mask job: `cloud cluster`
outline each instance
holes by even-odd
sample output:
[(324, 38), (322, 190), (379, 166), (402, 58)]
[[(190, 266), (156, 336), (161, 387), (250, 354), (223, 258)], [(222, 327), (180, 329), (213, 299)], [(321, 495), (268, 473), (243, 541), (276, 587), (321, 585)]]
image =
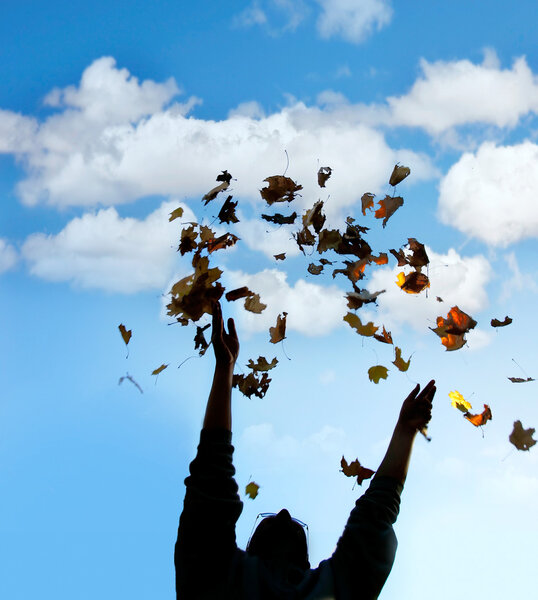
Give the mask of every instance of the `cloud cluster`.
[(22, 256), (28, 263), (30, 273), (46, 280), (56, 282), (67, 281), (78, 287), (99, 289), (119, 293), (132, 293), (152, 289), (161, 291), (177, 265), (177, 251), (178, 228), (177, 221), (168, 223), (169, 213), (179, 206), (183, 206), (185, 220), (196, 220), (192, 212), (178, 201), (170, 201), (164, 203), (144, 220), (120, 217), (115, 208), (102, 209), (94, 214), (88, 213), (71, 221), (57, 235), (31, 234), (22, 247)]
[(322, 11), (318, 18), (317, 27), (322, 38), (341, 37), (348, 42), (357, 43), (362, 42), (374, 32), (378, 31), (390, 23), (393, 12), (389, 1), (385, 0), (316, 0)]
[(457, 228), (464, 233), (481, 240), (490, 245), (504, 247), (523, 239), (538, 236), (538, 205), (536, 201), (536, 190), (538, 186), (538, 145), (527, 141), (513, 146), (498, 146), (489, 142), (482, 144), (476, 153), (465, 153), (450, 169), (440, 183), (439, 204), (438, 208), (440, 219), (445, 223)]
[(16, 263), (18, 258), (15, 249), (4, 239), (0, 238), (0, 273), (6, 272), (13, 267)]

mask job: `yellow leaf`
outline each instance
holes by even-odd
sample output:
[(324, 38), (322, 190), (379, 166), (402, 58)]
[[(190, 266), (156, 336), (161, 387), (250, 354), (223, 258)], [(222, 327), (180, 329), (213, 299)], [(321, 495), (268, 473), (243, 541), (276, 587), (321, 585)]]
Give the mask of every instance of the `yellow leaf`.
[(395, 359), (393, 363), (400, 371), (404, 372), (408, 370), (410, 363), (410, 358), (405, 362), (401, 356), (401, 350), (399, 347), (395, 347)]
[(448, 394), (451, 401), (451, 405), (459, 410), (464, 413), (466, 413), (472, 409), (472, 404), (466, 401), (461, 393), (457, 391), (452, 391)]
[(170, 213), (169, 222), (170, 222), (176, 219), (176, 218), (180, 218), (183, 214), (183, 208), (181, 207), (179, 207)]
[(369, 322), (365, 325), (363, 325), (360, 319), (356, 314), (348, 312), (343, 318), (344, 321), (348, 322), (350, 326), (356, 330), (358, 334), (363, 336), (370, 337), (374, 335), (379, 328), (372, 323), (374, 322)]
[(368, 375), (370, 380), (377, 384), (378, 384), (380, 379), (387, 379), (388, 375), (388, 369), (381, 365), (377, 365), (372, 367), (368, 371)]
[(255, 499), (258, 494), (258, 491), (260, 487), (259, 485), (254, 482), (251, 482), (246, 485), (245, 492), (251, 499)]

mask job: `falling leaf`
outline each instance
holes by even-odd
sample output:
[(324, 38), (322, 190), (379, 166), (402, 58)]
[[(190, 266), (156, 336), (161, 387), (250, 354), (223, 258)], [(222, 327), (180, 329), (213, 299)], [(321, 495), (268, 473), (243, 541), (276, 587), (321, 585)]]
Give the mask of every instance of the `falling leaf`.
[(254, 482), (251, 482), (246, 485), (245, 492), (245, 494), (249, 496), (251, 499), (255, 499), (257, 497), (260, 486)]
[(233, 246), (240, 238), (230, 233), (226, 233), (218, 237), (207, 240), (204, 247), (206, 247), (209, 253), (211, 253), (217, 250)]
[(298, 216), (296, 212), (293, 212), (291, 215), (287, 216), (277, 213), (275, 215), (271, 215), (261, 214), (261, 218), (269, 222), (273, 222), (273, 223), (281, 225), (286, 224), (293, 224)]
[(451, 400), (451, 405), (459, 410), (464, 413), (468, 413), (472, 408), (472, 404), (465, 400), (463, 396), (460, 392), (455, 390), (456, 391), (450, 391), (448, 395)]
[(125, 344), (128, 345), (129, 342), (132, 336), (132, 330), (126, 330), (125, 326), (121, 323), (118, 327), (119, 330)]
[(210, 201), (214, 200), (219, 193), (227, 189), (229, 186), (232, 176), (226, 170), (217, 176), (216, 181), (221, 181), (220, 185), (216, 186), (203, 196), (202, 200), (206, 206)]
[(287, 312), (283, 312), (283, 317), (279, 314), (277, 317), (277, 321), (275, 327), (270, 327), (269, 331), (270, 333), (270, 343), (277, 343), (284, 339), (285, 339), (286, 322)]
[(390, 177), (389, 182), (390, 186), (395, 186), (408, 176), (410, 173), (410, 168), (396, 164)]
[(234, 374), (232, 380), (232, 386), (237, 388), (246, 396), (250, 398), (254, 395), (260, 398), (263, 398), (268, 389), (271, 380), (265, 371), (259, 380), (252, 371), (247, 376)]
[(313, 227), (315, 232), (319, 234), (326, 220), (326, 216), (321, 212), (323, 207), (323, 201), (320, 201), (315, 202), (312, 208), (306, 211), (302, 218), (303, 228)]
[(367, 468), (363, 467), (357, 459), (348, 464), (343, 455), (340, 463), (341, 471), (348, 477), (357, 477), (357, 482), (360, 486), (364, 480), (371, 478), (375, 471)]
[(414, 238), (408, 238), (408, 250), (411, 252), (407, 255), (402, 248), (397, 251), (391, 248), (390, 253), (396, 257), (398, 261), (398, 266), (402, 266), (409, 265), (413, 267), (418, 271), (423, 267), (429, 264), (429, 258), (423, 244), (419, 242)]
[(233, 196), (229, 195), (225, 201), (222, 207), (217, 216), (220, 223), (225, 223), (227, 224), (240, 222), (235, 213), (235, 209), (237, 206), (238, 202), (232, 202)]
[(169, 222), (181, 217), (182, 216), (184, 211), (182, 207), (179, 207), (170, 213)]
[(153, 370), (151, 374), (153, 375), (157, 375), (167, 368), (168, 365), (167, 364), (163, 364), (157, 368), (154, 370)]
[(358, 292), (348, 292), (346, 295), (348, 302), (347, 306), (353, 310), (360, 308), (363, 304), (368, 303), (375, 302), (380, 294), (385, 293), (385, 290), (382, 290), (371, 293), (366, 290), (361, 290)]
[(268, 371), (274, 368), (278, 364), (278, 360), (275, 356), (269, 364), (265, 357), (259, 356), (256, 363), (251, 359), (249, 359), (247, 366), (249, 368), (256, 372), (261, 371)]
[(370, 337), (374, 335), (379, 328), (372, 323), (374, 322), (369, 322), (365, 325), (363, 325), (360, 319), (356, 314), (348, 312), (343, 318), (344, 321), (348, 322), (350, 326), (356, 330), (358, 334), (366, 337)]
[(307, 269), (308, 272), (314, 275), (320, 275), (323, 270), (323, 265), (315, 265), (314, 263), (310, 263)]
[(319, 234), (318, 244), (317, 249), (318, 253), (322, 253), (330, 249), (336, 249), (342, 242), (342, 238), (341, 234), (338, 230), (334, 230), (323, 229)]
[(260, 294), (253, 294), (253, 295), (245, 299), (244, 307), (246, 310), (254, 313), (259, 314), (268, 306), (262, 303), (260, 299)]
[(385, 366), (379, 365), (372, 366), (368, 370), (368, 374), (370, 381), (372, 381), (376, 384), (378, 384), (380, 379), (387, 379), (388, 375), (388, 370)]
[(509, 440), (518, 450), (527, 451), (536, 444), (536, 440), (532, 437), (535, 432), (535, 428), (524, 429), (520, 420), (514, 421), (514, 427), (512, 432), (509, 436)]
[(535, 381), (535, 379), (530, 377), (525, 378), (515, 377), (508, 377), (509, 380), (514, 383), (521, 383)]
[(438, 296), (437, 295), (436, 300), (441, 303), (444, 302), (442, 298)]
[(194, 226), (191, 224), (191, 226), (182, 230), (180, 242), (178, 250), (182, 256), (187, 253), (197, 248), (196, 239), (199, 233), (195, 231)]
[(512, 323), (512, 318), (505, 316), (504, 320), (502, 321), (499, 320), (495, 318), (491, 320), (491, 326), (494, 327), (503, 327), (508, 325)]
[(268, 186), (260, 190), (260, 194), (269, 206), (276, 202), (290, 202), (295, 198), (295, 194), (302, 189), (302, 186), (295, 183), (291, 178), (283, 176), (277, 175), (275, 176), (271, 176), (264, 179), (264, 182), (268, 182)]
[(425, 289), (430, 287), (429, 279), (427, 275), (416, 271), (413, 271), (406, 275), (401, 271), (397, 276), (396, 284), (405, 292), (411, 294), (417, 294)]
[(254, 294), (248, 287), (244, 286), (243, 287), (232, 290), (226, 293), (225, 297), (227, 301), (235, 301), (242, 298), (253, 296)]
[(199, 348), (199, 356), (203, 356), (209, 345), (204, 336), (204, 331), (209, 328), (211, 324), (209, 323), (203, 327), (197, 325), (197, 330), (196, 334), (194, 338), (195, 346), (195, 350)]
[[(303, 246), (312, 246), (315, 244), (316, 240), (315, 236), (311, 233), (309, 229), (303, 227), (300, 231), (293, 235), (297, 244), (302, 252), (304, 253)], [(319, 247), (318, 250), (319, 253)]]
[(479, 414), (473, 415), (467, 412), (463, 416), (475, 426), (483, 426), (488, 420), (492, 420), (492, 414), (489, 406), (484, 403), (484, 411)]
[(398, 347), (395, 347), (395, 360), (391, 362), (401, 371), (403, 372), (407, 371), (410, 365), (410, 359), (409, 357), (408, 361), (404, 361), (401, 355), (402, 350)]
[(454, 305), (449, 311), (446, 318), (437, 317), (437, 328), (429, 328), (440, 337), (443, 345), (449, 350), (456, 350), (460, 348), (466, 343), (465, 334), (476, 326), (477, 322), (471, 317)]
[(396, 211), (399, 208), (405, 203), (402, 197), (392, 197), (388, 195), (385, 198), (379, 201), (379, 207), (374, 214), (375, 218), (379, 219), (383, 219), (383, 228), (385, 228), (386, 224), (389, 219)]
[(383, 326), (382, 333), (380, 334), (374, 334), (374, 338), (382, 343), (393, 344), (391, 333), (386, 331), (384, 324)]
[(375, 195), (371, 193), (365, 193), (361, 198), (362, 213), (365, 217), (366, 213), (366, 210), (371, 209), (369, 210), (373, 209), (374, 205), (374, 199)]
[(330, 177), (332, 173), (332, 171), (331, 167), (321, 167), (318, 171), (318, 185), (321, 187), (325, 187), (325, 183)]
[(286, 253), (279, 253), (281, 254), (277, 254), (273, 255), (276, 260), (285, 260), (286, 256)]

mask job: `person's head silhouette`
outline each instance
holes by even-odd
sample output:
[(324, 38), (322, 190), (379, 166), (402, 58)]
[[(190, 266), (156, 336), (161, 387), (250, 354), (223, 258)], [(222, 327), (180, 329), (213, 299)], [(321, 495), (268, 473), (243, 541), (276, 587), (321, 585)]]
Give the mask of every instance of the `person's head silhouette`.
[(270, 560), (287, 563), (302, 570), (310, 569), (310, 564), (308, 558), (308, 544), (306, 532), (308, 531), (306, 524), (294, 519), (286, 509), (282, 509), (278, 514), (263, 513), (257, 517), (263, 519), (256, 528), (247, 545), (247, 552), (251, 555)]

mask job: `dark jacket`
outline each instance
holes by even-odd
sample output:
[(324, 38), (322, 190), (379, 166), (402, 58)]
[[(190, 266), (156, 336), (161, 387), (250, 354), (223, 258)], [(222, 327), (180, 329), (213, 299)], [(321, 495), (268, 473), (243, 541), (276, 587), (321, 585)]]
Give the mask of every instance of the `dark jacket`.
[(177, 598), (181, 600), (229, 599), (268, 600), (373, 600), (377, 598), (392, 568), (397, 542), (392, 526), (398, 515), (402, 483), (388, 477), (374, 477), (367, 491), (357, 500), (333, 555), (320, 563), (317, 568), (308, 570), (298, 575), (285, 565), (268, 562), (251, 556), (236, 546), (235, 525), (242, 511), (242, 505), (234, 477), (235, 471), (232, 461), (231, 431), (223, 430), (202, 430), (197, 455), (190, 465), (190, 476), (185, 479), (186, 491), (183, 511), (180, 518), (175, 556)]

